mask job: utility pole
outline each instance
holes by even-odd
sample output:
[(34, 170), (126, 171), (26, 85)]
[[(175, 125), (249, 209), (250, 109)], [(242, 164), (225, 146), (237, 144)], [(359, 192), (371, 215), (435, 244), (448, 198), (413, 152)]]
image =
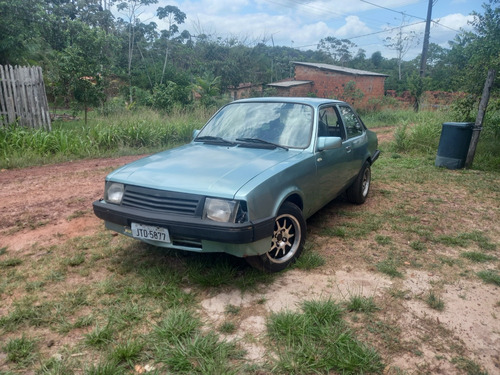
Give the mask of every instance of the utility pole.
[(484, 86), (481, 100), (479, 106), (478, 112), (473, 130), (472, 136), (465, 163), (465, 168), (470, 168), (472, 165), (476, 150), (486, 110), (489, 100), (491, 88), (492, 88), (496, 72), (494, 69), (490, 69)]
[(425, 73), (427, 58), (427, 54), (429, 45), (430, 31), (430, 26), (432, 18), (432, 11), (433, 1), (435, 0), (429, 0), (427, 14), (425, 31), (422, 52), (420, 66), (420, 76), (422, 79), (425, 75)]

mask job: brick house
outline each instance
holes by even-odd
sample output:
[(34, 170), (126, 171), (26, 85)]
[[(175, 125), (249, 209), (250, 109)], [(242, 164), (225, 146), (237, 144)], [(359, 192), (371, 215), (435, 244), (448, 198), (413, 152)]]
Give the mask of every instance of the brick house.
[(262, 84), (245, 83), (241, 83), (238, 87), (229, 87), (228, 90), (233, 101), (234, 100), (253, 97), (256, 94), (262, 93), (263, 89)]
[(356, 102), (359, 104), (367, 103), (371, 98), (380, 98), (384, 96), (384, 83), (387, 75), (383, 74), (320, 63), (292, 62), (295, 66), (294, 77), (290, 79), (268, 84), (268, 86), (275, 88), (278, 92), (277, 96), (311, 96), (340, 99), (351, 103)]

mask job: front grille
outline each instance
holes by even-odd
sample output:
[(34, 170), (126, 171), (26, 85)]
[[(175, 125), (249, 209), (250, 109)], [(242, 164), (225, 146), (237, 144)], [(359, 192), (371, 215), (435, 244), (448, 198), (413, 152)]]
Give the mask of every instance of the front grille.
[(126, 186), (122, 204), (124, 206), (158, 212), (197, 216), (201, 217), (203, 200), (203, 196), (152, 189), (133, 186)]

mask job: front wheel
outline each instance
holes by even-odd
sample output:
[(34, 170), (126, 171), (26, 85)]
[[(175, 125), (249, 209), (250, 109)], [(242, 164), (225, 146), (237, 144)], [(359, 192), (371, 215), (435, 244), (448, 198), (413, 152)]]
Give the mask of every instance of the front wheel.
[(365, 202), (367, 198), (369, 191), (371, 180), (371, 173), (370, 162), (366, 161), (360, 171), (356, 179), (352, 185), (346, 190), (348, 200), (352, 203), (361, 204)]
[(304, 246), (306, 235), (306, 223), (299, 207), (290, 202), (285, 202), (281, 207), (276, 218), (273, 235), (270, 246), (270, 250), (266, 253), (259, 256), (246, 257), (247, 262), (253, 267), (268, 272), (277, 272), (281, 271), (296, 260), (300, 255)]

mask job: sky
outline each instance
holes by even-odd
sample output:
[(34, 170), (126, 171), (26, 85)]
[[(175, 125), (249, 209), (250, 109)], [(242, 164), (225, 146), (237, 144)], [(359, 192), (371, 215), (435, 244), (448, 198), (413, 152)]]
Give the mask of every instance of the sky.
[[(364, 49), (367, 57), (379, 50), (386, 59), (396, 57), (396, 50), (387, 47), (386, 37), (397, 41), (399, 32), (410, 36), (408, 50), (403, 57), (404, 61), (412, 59), (421, 54), (429, 0), (174, 0), (170, 1), (159, 0), (157, 4), (140, 8), (140, 20), (145, 23), (156, 22), (160, 29), (168, 29), (168, 24), (155, 16), (157, 7), (171, 5), (177, 6), (187, 16), (185, 22), (179, 26), (179, 30), (187, 30), (193, 35), (205, 34), (223, 38), (235, 37), (249, 46), (262, 42), (270, 46), (286, 46), (304, 50), (316, 50), (318, 42), (325, 37), (332, 36), (338, 39), (348, 39), (357, 45), (354, 50)], [(449, 43), (461, 29), (472, 30), (468, 22), (472, 20), (471, 12), (483, 13), (482, 4), (488, 0), (433, 0), (430, 42), (448, 49)], [(114, 13), (118, 16), (125, 18), (123, 14)]]

